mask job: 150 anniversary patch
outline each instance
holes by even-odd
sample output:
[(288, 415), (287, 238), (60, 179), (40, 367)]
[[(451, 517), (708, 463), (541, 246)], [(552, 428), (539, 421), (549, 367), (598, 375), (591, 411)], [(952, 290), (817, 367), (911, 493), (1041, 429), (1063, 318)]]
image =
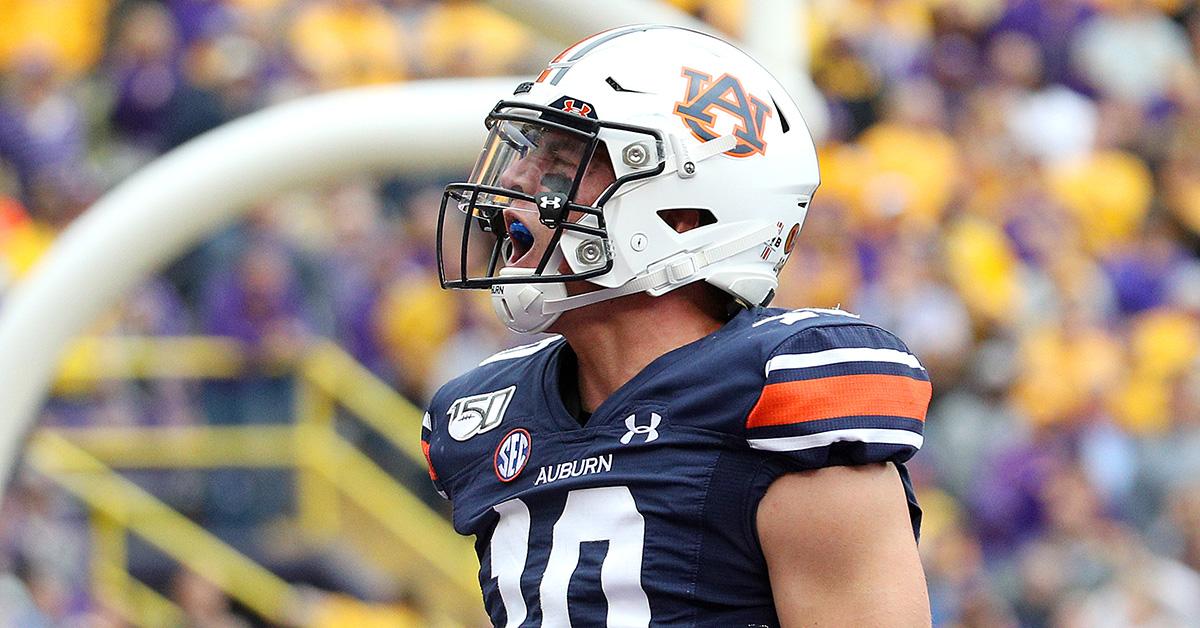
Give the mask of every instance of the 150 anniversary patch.
[(476, 435), (486, 432), (500, 425), (516, 390), (516, 386), (511, 386), (502, 390), (456, 399), (448, 411), (449, 419), (447, 429), (451, 437), (457, 441), (465, 441)]

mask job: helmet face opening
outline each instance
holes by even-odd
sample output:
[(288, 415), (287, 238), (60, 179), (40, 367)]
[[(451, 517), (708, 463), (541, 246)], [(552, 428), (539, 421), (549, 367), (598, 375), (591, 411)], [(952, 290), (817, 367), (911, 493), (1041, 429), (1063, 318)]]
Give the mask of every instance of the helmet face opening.
[[(608, 273), (613, 267), (602, 205), (626, 182), (662, 173), (662, 164), (643, 173), (616, 178), (606, 145), (599, 136), (605, 126), (646, 134), (654, 141), (662, 141), (654, 130), (607, 123), (550, 107), (501, 101), (485, 120), (490, 132), (468, 182), (450, 184), (444, 191), (439, 214), (437, 254), (440, 280), (444, 287), (478, 289), (509, 283), (537, 283), (586, 280)], [(587, 237), (577, 256), (590, 266), (581, 272), (574, 272), (560, 254), (556, 257), (562, 235), (569, 230)], [(500, 276), (505, 267), (529, 268), (519, 275)]]

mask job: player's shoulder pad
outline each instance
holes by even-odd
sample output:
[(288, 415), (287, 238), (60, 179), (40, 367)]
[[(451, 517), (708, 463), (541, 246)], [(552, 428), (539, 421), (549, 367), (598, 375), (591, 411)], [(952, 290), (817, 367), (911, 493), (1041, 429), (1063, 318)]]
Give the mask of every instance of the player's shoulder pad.
[[(863, 319), (856, 314), (839, 309), (805, 308), (793, 310), (763, 309), (758, 311), (754, 321), (750, 325), (750, 334), (765, 353), (764, 369), (768, 372), (772, 370), (771, 360), (787, 354), (804, 353), (838, 349), (890, 350), (908, 354), (904, 361), (924, 371), (916, 357), (911, 354), (905, 344), (891, 332)], [(782, 358), (779, 362), (795, 361), (790, 358)], [(876, 358), (886, 354), (875, 353)]]
[(473, 369), (443, 385), (433, 396), (423, 417), (422, 442), (429, 468), (430, 476), (439, 492), (445, 496), (451, 491), (445, 481), (464, 465), (477, 458), (475, 450), (463, 444), (477, 445), (476, 436), (500, 427), (514, 402), (519, 405), (517, 389), (539, 391), (545, 364), (553, 347), (564, 341), (561, 336), (551, 336), (537, 342), (505, 350), (490, 356)]
[(552, 335), (536, 342), (507, 349), (494, 354), (466, 373), (444, 384), (434, 395), (431, 408), (440, 406), (439, 401), (444, 401), (447, 408), (454, 399), (488, 392), (500, 387), (510, 386), (520, 382), (528, 382), (548, 354), (551, 347), (564, 341), (561, 335)]
[(932, 391), (927, 371), (903, 342), (892, 333), (841, 310), (808, 309), (788, 311), (762, 311), (750, 328), (761, 330), (763, 345), (770, 347), (763, 360), (764, 383), (760, 397), (745, 421), (746, 438), (752, 448), (785, 453), (805, 467), (813, 467), (908, 459), (921, 445), (924, 418)]
[(753, 311), (747, 332), (756, 344), (769, 351), (787, 339), (810, 329), (820, 327), (834, 327), (846, 325), (870, 325), (855, 314), (841, 309), (808, 308), (789, 310), (777, 308), (761, 308)]

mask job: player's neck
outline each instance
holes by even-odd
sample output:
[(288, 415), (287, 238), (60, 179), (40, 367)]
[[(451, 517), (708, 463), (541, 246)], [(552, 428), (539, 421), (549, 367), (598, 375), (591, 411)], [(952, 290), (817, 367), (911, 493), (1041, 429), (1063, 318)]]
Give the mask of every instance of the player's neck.
[(658, 357), (716, 331), (725, 321), (709, 307), (695, 298), (695, 292), (686, 288), (657, 298), (641, 293), (566, 313), (553, 330), (565, 336), (578, 358), (578, 377), (580, 400), (585, 411), (592, 412), (606, 399)]

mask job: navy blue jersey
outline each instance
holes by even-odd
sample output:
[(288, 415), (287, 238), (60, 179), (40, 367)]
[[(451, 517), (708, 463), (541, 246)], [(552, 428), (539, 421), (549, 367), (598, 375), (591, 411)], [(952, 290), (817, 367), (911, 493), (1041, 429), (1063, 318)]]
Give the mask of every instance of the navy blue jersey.
[(453, 502), (453, 525), (460, 534), (475, 535), (484, 603), (495, 626), (778, 626), (766, 565), (756, 537), (756, 507), (771, 482), (784, 473), (827, 466), (892, 461), (901, 469), (916, 533), (920, 516), (902, 463), (918, 450), (931, 389), (927, 374), (901, 340), (842, 311), (756, 309), (743, 312), (717, 332), (659, 357), (602, 403), (583, 426), (566, 410), (560, 393), (558, 361), (568, 348), (559, 336), (499, 353), (437, 392), (426, 416), (422, 436), (435, 486)]

